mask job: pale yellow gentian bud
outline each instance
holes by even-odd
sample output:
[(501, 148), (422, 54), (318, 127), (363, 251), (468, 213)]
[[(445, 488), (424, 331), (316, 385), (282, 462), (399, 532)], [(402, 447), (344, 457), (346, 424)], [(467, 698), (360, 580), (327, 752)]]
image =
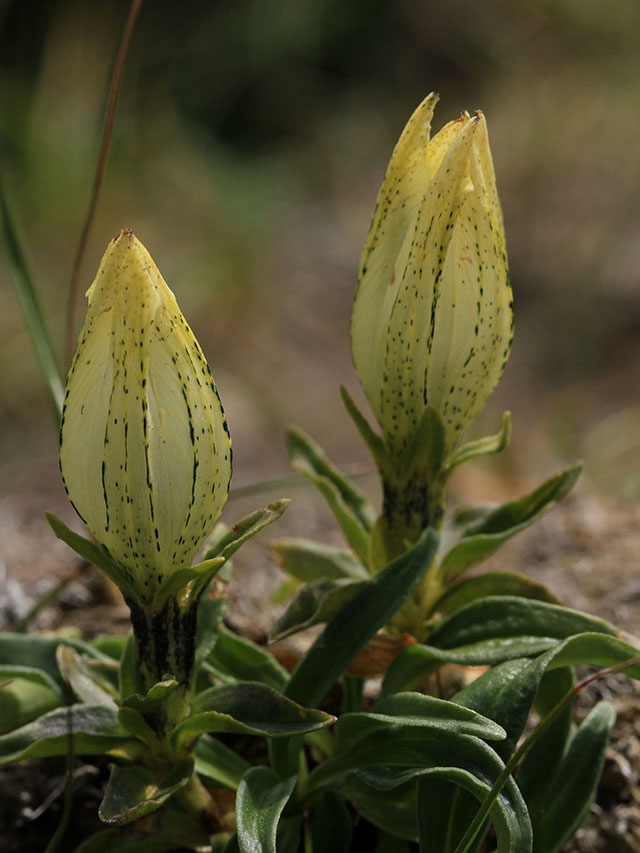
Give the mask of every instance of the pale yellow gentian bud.
[(231, 471), (231, 444), (223, 410), (206, 360), (173, 295), (144, 246), (126, 229), (109, 244), (95, 280), (88, 291), (89, 309), (68, 376), (60, 434), (60, 465), (65, 488), (74, 507), (100, 545), (107, 550), (140, 601), (148, 601), (171, 572), (191, 564), (195, 554), (216, 523), (227, 497)]
[(504, 369), (513, 336), (512, 294), (509, 286), (503, 225), (484, 116), (463, 114), (430, 139), (430, 124), (437, 97), (432, 94), (415, 110), (395, 148), (379, 195), (362, 257), (351, 322), (351, 343), (355, 368), (392, 457), (401, 461), (409, 451), (426, 406), (433, 406), (445, 425), (445, 453), (451, 453), (462, 433), (481, 410)]

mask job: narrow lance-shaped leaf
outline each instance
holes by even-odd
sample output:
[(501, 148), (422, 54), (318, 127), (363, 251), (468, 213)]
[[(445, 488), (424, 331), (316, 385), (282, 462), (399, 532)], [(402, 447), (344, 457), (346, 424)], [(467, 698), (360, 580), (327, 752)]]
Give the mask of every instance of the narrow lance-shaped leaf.
[(193, 701), (191, 716), (175, 728), (172, 737), (175, 748), (190, 748), (202, 733), (233, 732), (273, 737), (282, 737), (302, 734), (320, 729), (334, 722), (334, 717), (316, 709), (304, 708), (266, 685), (255, 682), (242, 682), (235, 684), (211, 688), (199, 694)]
[(375, 517), (375, 513), (362, 492), (331, 463), (319, 446), (299, 430), (290, 430), (287, 436), (288, 449), (292, 466), (316, 485), (328, 504), (347, 541), (365, 565), (368, 559), (369, 533)]
[(585, 818), (595, 795), (596, 788), (602, 772), (610, 732), (615, 720), (615, 710), (608, 702), (600, 702), (589, 714), (573, 737), (553, 780), (548, 780), (547, 795), (532, 815), (535, 836), (534, 853), (557, 853), (572, 837)]
[[(450, 662), (466, 665), (495, 664), (525, 656), (531, 656), (548, 651), (547, 668), (553, 668), (583, 664), (602, 666), (616, 665), (638, 656), (639, 650), (617, 638), (607, 634), (588, 631), (569, 636), (562, 640), (545, 637), (509, 637), (490, 640), (455, 649), (440, 649), (417, 644), (408, 648), (395, 659), (388, 671), (383, 683), (383, 695), (412, 688), (445, 663)], [(640, 666), (633, 665), (624, 671), (629, 677), (640, 679)]]
[(465, 606), (479, 599), (497, 595), (517, 596), (526, 599), (533, 599), (555, 604), (560, 604), (557, 598), (545, 587), (527, 576), (509, 572), (485, 572), (482, 574), (465, 579), (446, 590), (442, 595), (432, 606), (430, 612), (437, 614), (441, 617), (450, 615)]
[(433, 732), (444, 730), (477, 737), (487, 740), (503, 740), (506, 734), (502, 727), (469, 707), (465, 707), (440, 699), (415, 693), (400, 693), (392, 696), (384, 697), (375, 702), (369, 712), (343, 714), (335, 728), (336, 748), (338, 752), (347, 750), (359, 740), (390, 725), (420, 727)]
[(413, 547), (391, 563), (333, 618), (296, 668), (286, 689), (286, 695), (306, 705), (316, 705), (379, 629), (389, 620), (420, 581), (431, 565), (439, 541), (436, 531), (426, 530)]
[(135, 765), (122, 767), (117, 765), (111, 765), (111, 773), (99, 811), (100, 819), (105, 823), (118, 826), (124, 825), (156, 810), (168, 799), (186, 785), (193, 773), (193, 757), (181, 760), (169, 773), (160, 774), (144, 767)]
[(282, 812), (292, 792), (296, 782), (296, 776), (281, 781), (272, 770), (266, 767), (252, 767), (245, 775), (238, 789), (236, 803), (237, 837), (238, 846), (241, 853), (276, 853), (276, 839), (279, 820)]
[(267, 650), (236, 634), (221, 626), (212, 650), (209, 654), (207, 660), (219, 672), (226, 673), (237, 681), (252, 681), (261, 682), (277, 690), (283, 690), (287, 683), (289, 677), (287, 672)]
[[(468, 790), (479, 800), (483, 799), (504, 768), (503, 763), (490, 747), (476, 738), (446, 730), (433, 730), (428, 738), (419, 728), (390, 725), (358, 740), (342, 754), (323, 763), (313, 770), (304, 786), (306, 796), (335, 783), (354, 770), (369, 784), (391, 788), (412, 778), (418, 779), (422, 774), (432, 774), (454, 782)], [(523, 800), (513, 780), (509, 778), (490, 814), (500, 840), (500, 849), (512, 853), (530, 853), (532, 836), (528, 814)]]
[[(48, 683), (52, 682), (56, 685), (60, 695), (65, 687), (65, 682), (60, 673), (56, 656), (59, 645), (63, 643), (89, 658), (107, 665), (111, 663), (111, 659), (89, 644), (69, 637), (45, 637), (38, 634), (23, 634), (9, 632), (0, 634), (0, 666), (23, 667), (29, 669), (38, 670), (45, 674), (44, 682)], [(52, 689), (56, 689), (52, 683)]]
[(9, 764), (29, 758), (40, 758), (67, 754), (70, 733), (71, 733), (74, 755), (105, 754), (130, 758), (140, 754), (142, 746), (140, 742), (127, 735), (118, 723), (115, 709), (104, 705), (75, 705), (70, 707), (59, 708), (24, 726), (0, 737), (0, 764)]
[(511, 433), (511, 415), (508, 411), (503, 414), (502, 428), (498, 433), (466, 443), (454, 451), (446, 462), (446, 473), (448, 477), (460, 465), (475, 458), (500, 453), (506, 448), (509, 442)]
[(547, 480), (531, 492), (519, 499), (506, 502), (479, 520), (471, 523), (463, 530), (460, 541), (452, 547), (440, 562), (438, 573), (444, 584), (449, 584), (470, 567), (488, 558), (509, 538), (532, 525), (557, 504), (573, 487), (582, 469), (582, 465), (576, 465)]
[(351, 848), (352, 828), (352, 820), (350, 812), (342, 799), (335, 792), (327, 791), (323, 796), (318, 807), (313, 814), (311, 827), (312, 833), (312, 845), (313, 853), (349, 853)]
[(72, 647), (62, 644), (58, 647), (57, 654), (58, 664), (62, 675), (67, 681), (78, 698), (86, 704), (100, 704), (115, 708), (116, 706), (115, 700), (116, 692), (112, 684), (105, 680), (92, 664), (92, 660), (82, 657)]
[(227, 561), (243, 543), (280, 518), (290, 503), (290, 499), (279, 499), (266, 507), (256, 511), (240, 520), (229, 530), (214, 541), (210, 547), (205, 548), (205, 559), (221, 556)]
[[(517, 783), (527, 803), (530, 814), (534, 813), (541, 800), (547, 795), (550, 783), (556, 774), (574, 729), (574, 714), (573, 703), (569, 703), (528, 750), (517, 768)], [(540, 682), (532, 708), (542, 720), (558, 705), (575, 686), (575, 675), (572, 667), (560, 667), (555, 669), (546, 670)]]
[(199, 775), (205, 779), (212, 787), (224, 787), (236, 790), (243, 776), (251, 765), (235, 751), (215, 737), (204, 735), (198, 741), (195, 754), (195, 768)]
[(604, 620), (575, 610), (546, 602), (523, 599), (516, 596), (496, 595), (475, 601), (455, 612), (430, 634), (429, 644), (442, 649), (458, 647), (484, 641), (491, 638), (511, 638), (521, 636), (531, 636), (563, 639), (573, 634), (595, 631), (616, 636), (619, 631)]
[(300, 589), (282, 616), (276, 621), (271, 636), (272, 641), (277, 641), (315, 625), (324, 623), (329, 621), (353, 599), (366, 585), (368, 581), (343, 581), (319, 580)]
[(307, 583), (326, 579), (335, 580), (346, 578), (353, 580), (367, 579), (369, 575), (363, 564), (352, 551), (331, 546), (310, 540), (293, 537), (284, 537), (270, 543), (270, 548), (274, 561), (283, 572), (300, 581)]

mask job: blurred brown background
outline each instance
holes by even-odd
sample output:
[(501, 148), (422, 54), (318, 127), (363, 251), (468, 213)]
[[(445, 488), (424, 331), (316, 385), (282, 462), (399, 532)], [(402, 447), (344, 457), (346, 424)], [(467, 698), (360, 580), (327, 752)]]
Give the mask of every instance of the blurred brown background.
[[(146, 0), (130, 48), (105, 183), (83, 268), (82, 291), (90, 284), (107, 242), (124, 226), (131, 226), (153, 255), (206, 351), (224, 403), (234, 442), (236, 487), (288, 471), (283, 438), (285, 425), (295, 423), (313, 434), (338, 463), (367, 461), (365, 452), (339, 402), (338, 384), (358, 390), (348, 348), (349, 317), (358, 260), (377, 192), (394, 143), (415, 105), (432, 89), (442, 93), (434, 128), (478, 106), (486, 112), (504, 213), (516, 311), (516, 336), (509, 366), (477, 429), (496, 431), (503, 408), (513, 410), (513, 446), (498, 460), (460, 476), (456, 485), (463, 498), (512, 494), (579, 456), (588, 462), (584, 483), (600, 493), (634, 497), (640, 493), (640, 117), (640, 4), (635, 0), (432, 0), (186, 0)], [(1, 167), (17, 211), (60, 358), (68, 282), (95, 166), (113, 57), (129, 4), (123, 1), (7, 0), (0, 2)], [(4, 560), (17, 571), (51, 538), (41, 514), (48, 507), (71, 519), (57, 474), (56, 432), (4, 257), (0, 259), (0, 511)], [(293, 525), (304, 535), (309, 494), (297, 488)], [(228, 511), (233, 518), (245, 508), (238, 500)], [(253, 495), (246, 507), (265, 502)]]

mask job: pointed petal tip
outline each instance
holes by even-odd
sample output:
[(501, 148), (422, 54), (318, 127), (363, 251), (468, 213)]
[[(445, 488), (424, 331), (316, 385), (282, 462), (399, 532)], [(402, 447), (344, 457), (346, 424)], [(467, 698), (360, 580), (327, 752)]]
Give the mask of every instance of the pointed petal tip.
[(117, 235), (113, 237), (111, 241), (111, 245), (115, 244), (123, 237), (136, 239), (133, 231), (129, 226), (124, 226)]

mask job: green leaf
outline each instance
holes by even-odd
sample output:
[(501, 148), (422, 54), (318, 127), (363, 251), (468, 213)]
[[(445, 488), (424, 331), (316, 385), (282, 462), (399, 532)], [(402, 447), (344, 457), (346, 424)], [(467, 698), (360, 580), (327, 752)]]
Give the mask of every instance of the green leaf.
[(438, 575), (447, 586), (470, 567), (485, 560), (499, 549), (506, 540), (535, 523), (558, 503), (571, 489), (579, 476), (582, 466), (576, 465), (547, 480), (534, 490), (518, 500), (512, 500), (501, 505), (479, 520), (468, 525), (463, 529), (460, 541), (452, 547), (443, 558), (438, 569)]
[(465, 666), (493, 665), (521, 657), (536, 655), (556, 645), (558, 640), (536, 637), (521, 637), (489, 640), (454, 649), (444, 650), (425, 645), (417, 644), (404, 649), (391, 663), (383, 680), (382, 695), (387, 695), (415, 688), (446, 663), (454, 663)]
[[(18, 673), (17, 667), (21, 668), (22, 677), (40, 681), (58, 692), (61, 697), (66, 684), (59, 671), (56, 656), (56, 650), (61, 643), (71, 647), (89, 658), (109, 664), (111, 660), (88, 644), (68, 637), (44, 637), (36, 634), (0, 633), (0, 665), (7, 674), (12, 671), (6, 668), (12, 666), (14, 674)], [(39, 677), (34, 674), (36, 670), (44, 674)]]
[[(481, 642), (465, 647), (443, 650), (417, 644), (407, 648), (393, 660), (383, 682), (383, 695), (414, 687), (447, 662), (469, 665), (494, 664), (526, 656), (530, 657), (546, 651), (550, 652), (546, 668), (584, 664), (603, 666), (612, 666), (626, 661), (638, 655), (639, 650), (613, 636), (592, 632), (588, 632), (568, 637), (562, 641), (546, 637), (509, 637)], [(634, 665), (624, 671), (629, 676), (640, 680), (640, 666)]]
[(74, 755), (101, 754), (121, 755), (129, 757), (140, 752), (141, 743), (127, 735), (118, 723), (115, 709), (102, 705), (75, 705), (51, 711), (33, 722), (0, 737), (0, 764), (9, 764), (29, 758), (40, 758), (67, 754), (68, 736), (72, 732)]
[(352, 820), (349, 810), (343, 800), (331, 791), (327, 791), (323, 795), (318, 806), (312, 816), (311, 827), (312, 849), (314, 853), (350, 853), (350, 849), (352, 833)]
[(398, 609), (421, 580), (431, 564), (439, 541), (438, 534), (432, 530), (426, 530), (412, 548), (393, 561), (383, 570), (335, 616), (299, 663), (290, 680), (286, 690), (286, 695), (302, 704), (312, 706), (318, 704), (363, 648)]
[(278, 824), (277, 832), (276, 847), (278, 853), (299, 853), (302, 827), (302, 817), (299, 813), (286, 817), (282, 817)]
[[(134, 828), (121, 830), (115, 827), (95, 833), (74, 849), (74, 853), (172, 853), (177, 850), (193, 850), (206, 849), (208, 842), (207, 835), (197, 820), (182, 810), (172, 808), (170, 801), (166, 808), (150, 822), (143, 821)], [(212, 845), (209, 849), (220, 852), (222, 848)]]
[(263, 683), (281, 692), (285, 687), (289, 679), (288, 673), (275, 659), (269, 652), (247, 639), (243, 638), (221, 626), (213, 649), (207, 659), (218, 671), (228, 674), (238, 681), (254, 681)]
[(198, 603), (196, 641), (194, 673), (198, 673), (202, 665), (213, 649), (218, 638), (219, 628), (227, 603), (225, 598), (212, 598), (205, 592), (200, 598)]
[(251, 765), (237, 753), (224, 744), (219, 739), (204, 734), (198, 741), (195, 756), (195, 771), (206, 780), (211, 787), (222, 787), (236, 790), (244, 774)]
[(142, 680), (139, 671), (135, 646), (135, 640), (133, 631), (130, 631), (123, 649), (120, 662), (118, 683), (120, 702), (124, 701), (129, 696), (141, 693), (143, 689)]
[(111, 765), (111, 772), (104, 797), (99, 808), (100, 819), (109, 825), (121, 826), (157, 810), (163, 803), (187, 784), (193, 772), (193, 758), (184, 758), (168, 774), (159, 776), (150, 769), (137, 765), (125, 766)]
[(361, 413), (353, 400), (344, 386), (340, 386), (340, 390), (341, 396), (346, 409), (362, 438), (367, 445), (373, 457), (380, 472), (389, 472), (393, 471), (395, 466), (384, 441), (372, 428), (367, 420)]
[(19, 679), (30, 682), (35, 685), (47, 688), (49, 692), (53, 693), (59, 702), (63, 701), (64, 697), (60, 684), (51, 677), (46, 671), (32, 667), (18, 665), (4, 664), (0, 663), (0, 683), (9, 680)]
[(135, 597), (134, 591), (120, 566), (114, 561), (103, 547), (88, 540), (72, 531), (59, 519), (53, 513), (45, 512), (46, 517), (56, 537), (63, 541), (76, 553), (85, 560), (100, 569), (112, 582), (116, 584), (126, 597)]
[[(518, 767), (517, 774), (517, 782), (532, 816), (540, 802), (547, 794), (550, 781), (554, 778), (564, 755), (573, 729), (573, 703), (568, 703), (564, 709), (548, 728), (527, 751)], [(545, 672), (540, 682), (533, 707), (540, 719), (544, 719), (560, 702), (575, 685), (575, 677), (572, 667), (560, 667)]]
[(530, 710), (546, 665), (545, 655), (533, 660), (517, 659), (505, 662), (496, 666), (454, 696), (453, 701), (487, 716), (504, 727), (508, 736), (503, 743), (496, 745), (496, 751), (506, 761), (515, 748), (529, 716)]
[[(423, 775), (431, 775), (453, 782), (469, 791), (481, 802), (504, 768), (502, 761), (490, 747), (477, 738), (442, 729), (434, 730), (428, 739), (420, 728), (390, 725), (358, 740), (345, 752), (321, 764), (311, 772), (304, 787), (304, 794), (308, 795), (338, 781), (354, 769), (369, 784), (379, 785), (385, 789), (404, 784), (412, 776), (417, 779)], [(499, 840), (499, 849), (513, 853), (531, 853), (531, 828), (525, 804), (513, 780), (509, 779), (495, 803), (491, 815)], [(373, 772), (364, 772), (368, 767)]]
[(431, 612), (441, 615), (447, 615), (451, 614), (477, 599), (498, 595), (518, 596), (522, 598), (538, 600), (556, 604), (560, 603), (556, 597), (544, 586), (523, 575), (507, 572), (487, 572), (463, 580), (446, 590), (443, 594), (432, 606)]
[(273, 771), (266, 767), (252, 767), (245, 775), (238, 789), (236, 801), (237, 839), (241, 853), (277, 853), (276, 846), (277, 829), (281, 814), (295, 786), (296, 776), (281, 781)]
[(192, 703), (192, 716), (176, 727), (172, 736), (174, 746), (178, 749), (189, 747), (200, 734), (210, 732), (235, 732), (273, 737), (302, 734), (320, 729), (334, 722), (335, 718), (321, 711), (302, 707), (267, 685), (255, 682), (245, 682), (212, 688), (199, 694)]
[(161, 706), (165, 704), (169, 696), (178, 688), (179, 684), (175, 679), (169, 677), (165, 680), (154, 684), (145, 694), (135, 693), (122, 699), (122, 706), (131, 708), (144, 716), (152, 714)]
[[(112, 683), (105, 678), (101, 670), (104, 665), (94, 659), (81, 655), (71, 647), (61, 643), (57, 649), (57, 659), (59, 668), (62, 675), (69, 684), (78, 699), (82, 702), (89, 705), (105, 705), (115, 708), (116, 691)], [(117, 672), (117, 664), (113, 661), (112, 668)]]
[[(152, 605), (157, 611), (169, 597), (179, 598), (181, 606), (185, 609), (193, 603), (198, 601), (204, 589), (218, 573), (223, 566), (225, 561), (223, 557), (213, 557), (191, 566), (186, 566), (169, 573), (154, 595)], [(132, 596), (137, 600), (137, 595)]]
[[(531, 853), (532, 831), (526, 806), (515, 783), (510, 779), (508, 783), (510, 789), (503, 799), (496, 800), (490, 814), (497, 835), (499, 851), (507, 853)], [(424, 782), (430, 778), (442, 782), (453, 784), (464, 792), (471, 794), (481, 804), (491, 788), (487, 779), (468, 769), (457, 767), (442, 766), (425, 769), (416, 768), (408, 773), (398, 774), (398, 778), (403, 780), (411, 775), (418, 783), (418, 799), (417, 810), (419, 816), (421, 803), (426, 793), (420, 798), (420, 789)], [(441, 852), (441, 848), (435, 845), (442, 830), (441, 825), (435, 826), (435, 839), (427, 822), (428, 814), (419, 823), (421, 850)], [(372, 783), (380, 783), (382, 791), (393, 784), (393, 773), (386, 769), (380, 769), (376, 781), (376, 774), (359, 771), (358, 775)], [(475, 812), (466, 801), (462, 813), (465, 819), (472, 817)]]
[(318, 445), (298, 430), (290, 430), (287, 436), (287, 443), (292, 467), (316, 485), (326, 500), (348, 542), (366, 566), (368, 558), (369, 534), (375, 518), (375, 512), (362, 492), (332, 464)]
[[(452, 853), (461, 839), (467, 826), (470, 824), (478, 809), (478, 803), (470, 793), (453, 782), (436, 776), (422, 776), (418, 783), (417, 814), (420, 840), (425, 850), (440, 853)], [(472, 849), (476, 851), (489, 825), (488, 821), (477, 842)]]
[(52, 346), (49, 332), (21, 241), (15, 217), (9, 205), (0, 181), (0, 211), (8, 260), (15, 288), (23, 315), (40, 368), (47, 386), (57, 421), (61, 418), (64, 390), (64, 386)]
[(615, 721), (615, 711), (608, 702), (600, 702), (589, 714), (573, 737), (554, 778), (547, 781), (546, 796), (532, 815), (535, 841), (533, 853), (557, 853), (572, 837), (584, 820), (593, 801), (604, 763), (605, 755), (611, 729)]
[(381, 830), (379, 847), (375, 851), (410, 853), (405, 841), (418, 841), (418, 829), (416, 819), (417, 785), (413, 779), (390, 790), (381, 791), (371, 787), (355, 774), (351, 774), (341, 787), (341, 793), (356, 805), (358, 813), (374, 826)]
[(129, 635), (106, 635), (90, 641), (89, 645), (102, 654), (118, 662), (120, 661)]
[(390, 724), (405, 726), (417, 726), (429, 730), (446, 730), (489, 740), (501, 740), (505, 738), (505, 731), (500, 725), (468, 708), (430, 696), (413, 693), (400, 693), (392, 696), (382, 698), (375, 702), (370, 712), (361, 712), (342, 715), (335, 727), (336, 751), (344, 751), (358, 740), (381, 728), (385, 728)]
[(152, 748), (157, 748), (157, 736), (155, 732), (147, 722), (141, 712), (131, 707), (125, 705), (117, 709), (118, 722), (127, 733), (141, 740)]
[(367, 585), (368, 581), (336, 581), (325, 579), (306, 585), (300, 589), (283, 615), (279, 618), (274, 626), (271, 637), (271, 641), (278, 641), (315, 625), (328, 622), (335, 616)]
[(503, 415), (502, 429), (496, 434), (466, 443), (451, 454), (446, 463), (447, 477), (460, 465), (475, 458), (496, 454), (503, 451), (508, 445), (511, 434), (511, 415), (508, 410)]
[(427, 406), (422, 415), (415, 432), (406, 458), (403, 462), (401, 475), (405, 477), (416, 474), (428, 482), (435, 480), (441, 472), (445, 452), (446, 436), (444, 424), (439, 414), (433, 406)]
[(10, 667), (3, 667), (0, 684), (5, 677), (12, 679), (0, 687), (0, 735), (18, 728), (30, 722), (62, 704), (62, 700), (58, 686), (54, 689), (45, 685), (43, 678), (46, 674), (38, 670), (32, 670), (16, 666), (14, 670), (25, 670), (25, 677), (7, 671)]
[(558, 605), (511, 596), (490, 596), (473, 602), (457, 611), (432, 632), (429, 638), (430, 645), (443, 649), (454, 648), (492, 639), (521, 637), (526, 636), (563, 639), (571, 635), (590, 631), (614, 635), (619, 632), (608, 623), (596, 617)]
[(503, 768), (502, 762), (493, 749), (478, 738), (443, 727), (432, 727), (427, 737), (422, 726), (389, 723), (369, 730), (364, 736), (351, 741), (343, 751), (314, 768), (303, 786), (305, 796), (335, 784), (353, 771), (358, 771), (361, 778), (381, 789), (388, 790), (406, 781), (425, 769), (445, 767), (465, 769), (486, 781), (493, 780), (499, 776)]
[(205, 558), (209, 559), (220, 556), (227, 561), (243, 543), (254, 536), (260, 531), (281, 517), (290, 503), (290, 499), (280, 499), (263, 508), (256, 511), (238, 521), (233, 527), (208, 546), (205, 552)]
[[(507, 783), (510, 787), (510, 796), (504, 796), (507, 785), (492, 806), (490, 813), (490, 818), (495, 830), (500, 853), (531, 853), (533, 838), (528, 812), (515, 783), (510, 778)], [(433, 771), (433, 776), (444, 778), (470, 793), (481, 803), (491, 788), (472, 774), (464, 771), (438, 770)], [(420, 851), (434, 850), (427, 822), (420, 824)], [(421, 799), (419, 794), (419, 804)]]
[(325, 579), (336, 580), (342, 579), (365, 580), (370, 576), (364, 566), (351, 550), (341, 549), (303, 538), (285, 537), (270, 543), (270, 548), (274, 561), (283, 572), (300, 581), (307, 583)]

